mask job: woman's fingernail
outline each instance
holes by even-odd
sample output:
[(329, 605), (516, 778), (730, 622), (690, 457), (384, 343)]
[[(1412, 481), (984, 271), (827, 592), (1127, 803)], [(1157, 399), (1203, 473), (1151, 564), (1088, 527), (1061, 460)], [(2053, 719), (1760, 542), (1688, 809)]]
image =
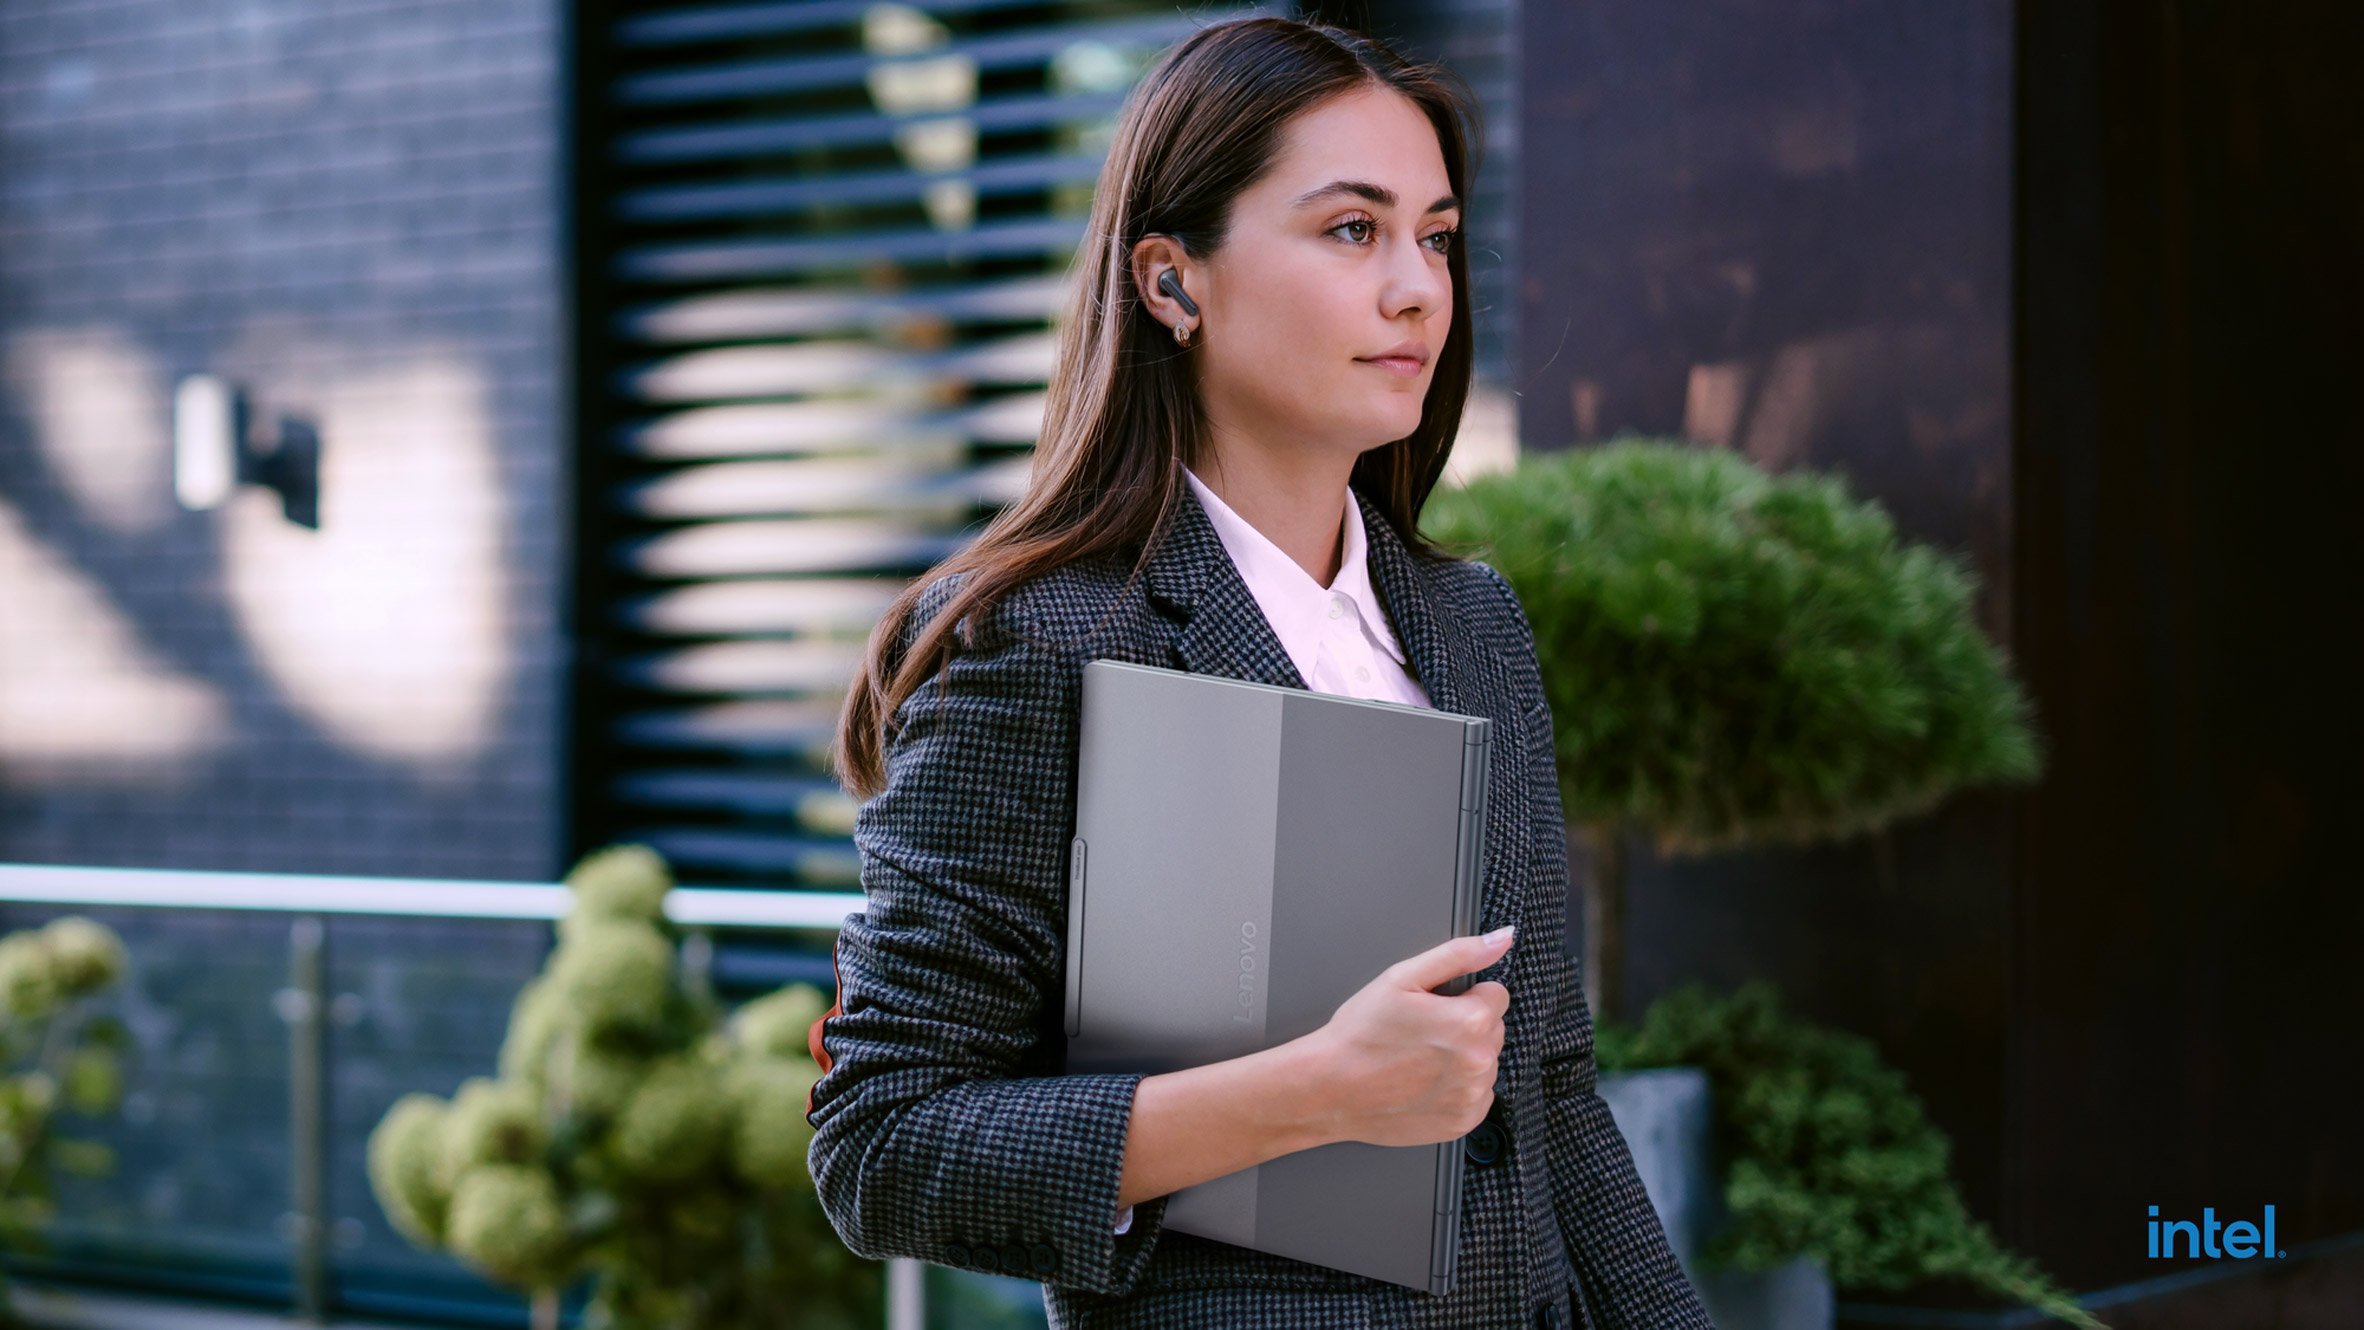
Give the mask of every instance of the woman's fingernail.
[(1515, 926), (1504, 926), (1485, 935), (1485, 940), (1490, 944), (1500, 943), (1510, 938), (1515, 933)]

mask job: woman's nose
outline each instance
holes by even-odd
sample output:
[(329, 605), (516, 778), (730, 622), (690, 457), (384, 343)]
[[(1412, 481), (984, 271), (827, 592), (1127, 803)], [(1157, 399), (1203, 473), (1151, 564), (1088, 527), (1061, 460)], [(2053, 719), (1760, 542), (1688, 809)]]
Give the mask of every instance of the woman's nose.
[(1392, 316), (1413, 308), (1425, 313), (1434, 313), (1444, 308), (1449, 300), (1449, 274), (1442, 265), (1429, 261), (1433, 253), (1420, 244), (1401, 247), (1403, 251), (1391, 256), (1386, 312)]

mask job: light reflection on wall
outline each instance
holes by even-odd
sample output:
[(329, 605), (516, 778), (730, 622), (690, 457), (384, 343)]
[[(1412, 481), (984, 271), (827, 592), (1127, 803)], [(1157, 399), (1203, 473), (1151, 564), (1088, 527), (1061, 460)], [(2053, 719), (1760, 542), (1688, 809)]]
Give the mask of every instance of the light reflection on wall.
[[(182, 770), (171, 760), (197, 757), (222, 745), (229, 728), (227, 702), (209, 685), (177, 672), (144, 647), (135, 628), (92, 581), (31, 536), (18, 512), (0, 499), (0, 767), (10, 781), (71, 783), (101, 779), (113, 784), (171, 784)], [(10, 626), (44, 624), (39, 635)]]
[(15, 407), (24, 412), (45, 462), (84, 515), (123, 535), (148, 530), (169, 520), (173, 511), (168, 431), (170, 411), (163, 371), (154, 356), (118, 330), (32, 330), (9, 339), (0, 376)]
[[(459, 349), (412, 348), (393, 357), (382, 351), (278, 357), (287, 404), (313, 417), (324, 441), (319, 530), (287, 523), (274, 493), (248, 487), (221, 509), (224, 593), (257, 659), (290, 702), (331, 736), (361, 751), (453, 775), (490, 742), (498, 727), (493, 711), (514, 666), (505, 630), (509, 592), (499, 545), (505, 523), (484, 376)], [(274, 360), (251, 344), (238, 359)]]

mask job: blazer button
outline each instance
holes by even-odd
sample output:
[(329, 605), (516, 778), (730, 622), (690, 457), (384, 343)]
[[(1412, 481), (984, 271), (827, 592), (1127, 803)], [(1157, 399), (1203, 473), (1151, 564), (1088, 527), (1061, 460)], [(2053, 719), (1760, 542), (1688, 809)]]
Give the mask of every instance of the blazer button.
[(1000, 1252), (993, 1246), (980, 1243), (974, 1250), (972, 1264), (982, 1270), (990, 1272), (999, 1270), (1001, 1266)]
[(959, 1265), (969, 1264), (971, 1260), (971, 1249), (965, 1244), (955, 1242), (946, 1244), (943, 1253), (948, 1264)]
[(1030, 1258), (1028, 1250), (1024, 1244), (1012, 1242), (1002, 1246), (1000, 1252), (1003, 1269), (1014, 1273), (1027, 1270), (1030, 1266)]
[(1506, 1135), (1490, 1115), (1465, 1137), (1465, 1154), (1470, 1161), (1480, 1165), (1489, 1165), (1498, 1161), (1503, 1155), (1507, 1141)]
[(1059, 1265), (1059, 1253), (1055, 1247), (1047, 1243), (1039, 1242), (1032, 1244), (1030, 1251), (1032, 1268), (1035, 1272), (1046, 1275), (1056, 1273)]

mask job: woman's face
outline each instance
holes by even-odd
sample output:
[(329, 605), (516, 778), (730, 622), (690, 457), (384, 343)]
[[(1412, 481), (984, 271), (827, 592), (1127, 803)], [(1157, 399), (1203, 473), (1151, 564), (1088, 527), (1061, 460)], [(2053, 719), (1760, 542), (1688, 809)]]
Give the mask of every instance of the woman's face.
[[(1293, 117), (1271, 170), (1235, 200), (1224, 245), (1202, 265), (1189, 286), (1202, 311), (1195, 337), (1201, 392), (1217, 434), (1241, 434), (1274, 448), (1336, 448), (1347, 466), (1360, 453), (1407, 436), (1415, 430), (1454, 309), (1447, 255), (1460, 220), (1434, 127), (1415, 103), (1391, 89), (1372, 88), (1336, 97)], [(1408, 342), (1418, 363), (1375, 363)]]

